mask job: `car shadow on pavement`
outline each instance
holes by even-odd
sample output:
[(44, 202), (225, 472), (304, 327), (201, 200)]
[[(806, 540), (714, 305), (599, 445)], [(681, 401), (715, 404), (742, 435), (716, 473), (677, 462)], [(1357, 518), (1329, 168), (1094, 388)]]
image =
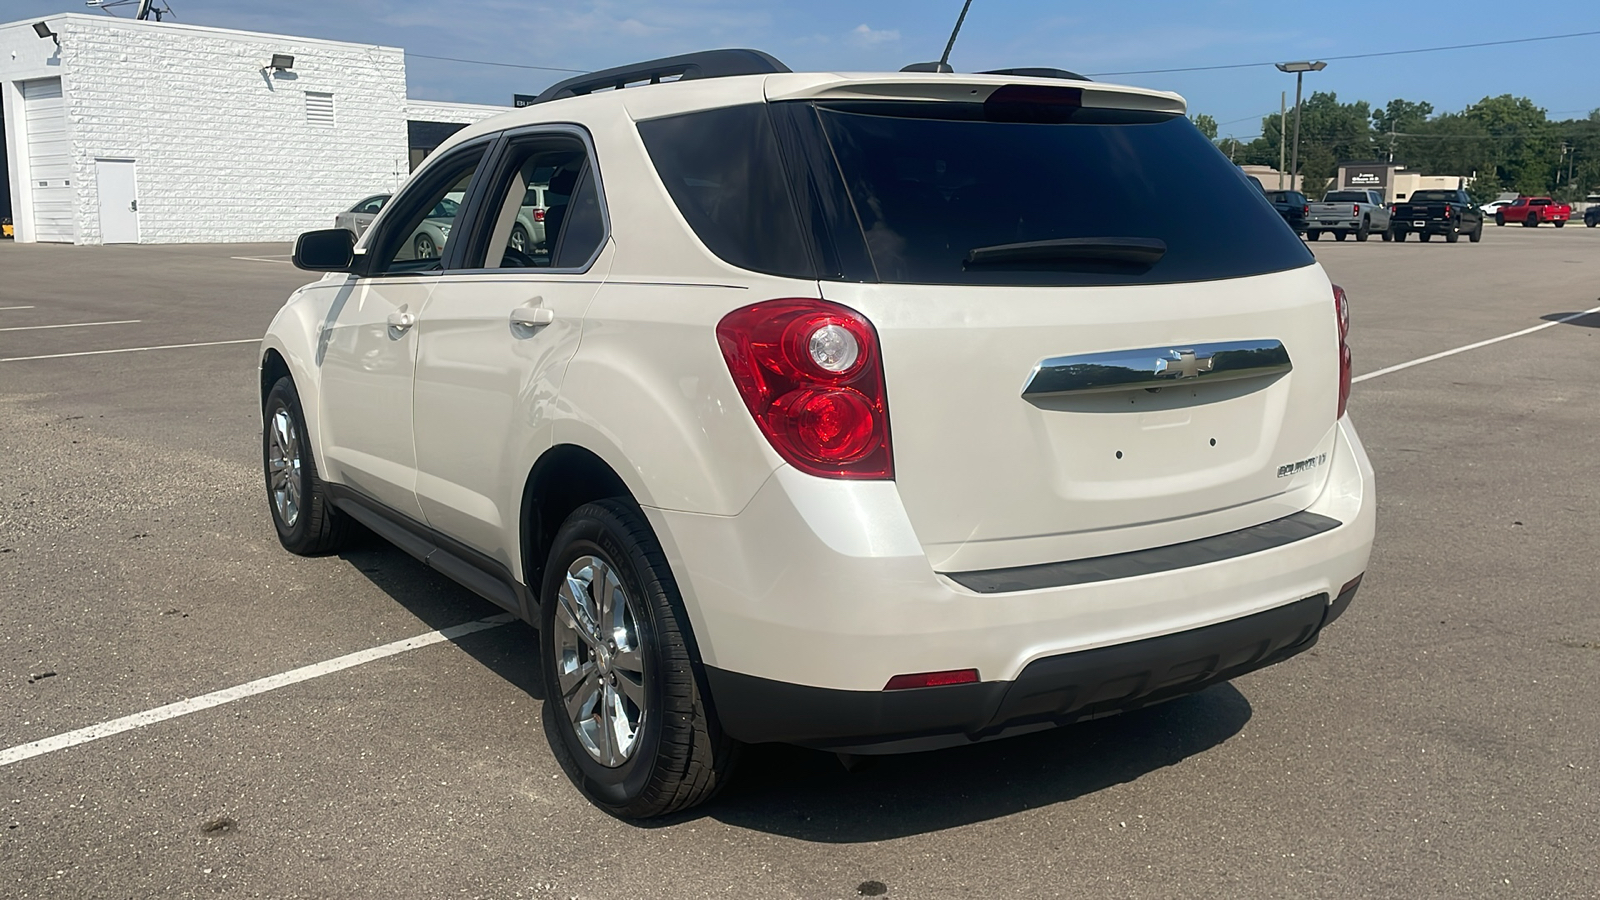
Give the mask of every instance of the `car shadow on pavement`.
[(833, 754), (777, 745), (749, 746), (733, 783), (717, 800), (685, 816), (703, 815), (733, 826), (821, 843), (871, 842), (943, 830), (1073, 800), (1176, 764), (1219, 745), (1240, 732), (1252, 716), (1249, 701), (1229, 683), (1193, 695), (1127, 714), (1003, 740), (938, 751), (872, 758), (866, 767), (848, 773)]
[[(834, 754), (781, 745), (749, 746), (727, 791), (706, 805), (677, 815), (637, 824), (647, 828), (668, 827), (707, 817), (740, 828), (824, 843), (869, 842), (943, 830), (1072, 800), (1177, 764), (1227, 741), (1242, 730), (1253, 714), (1248, 699), (1229, 683), (1193, 695), (1126, 714), (1008, 739), (931, 752), (867, 758), (855, 771), (846, 771)], [(339, 556), (401, 606), (432, 628), (444, 628), (504, 612), (371, 533), (360, 528)], [(457, 638), (453, 644), (515, 688), (542, 703), (535, 632), (522, 622)]]
[[(1582, 314), (1575, 312), (1545, 314), (1541, 318), (1546, 321), (1557, 321), (1569, 319), (1561, 324), (1593, 328), (1600, 328), (1600, 313), (1592, 313)], [(1569, 318), (1577, 315), (1577, 318)]]
[[(353, 528), (348, 545), (336, 555), (357, 569), (367, 580), (431, 628), (441, 629), (505, 613), (503, 609), (473, 593), (362, 527)], [(520, 691), (539, 701), (544, 697), (538, 673), (537, 645), (533, 628), (516, 620), (506, 626), (464, 635), (451, 642)]]

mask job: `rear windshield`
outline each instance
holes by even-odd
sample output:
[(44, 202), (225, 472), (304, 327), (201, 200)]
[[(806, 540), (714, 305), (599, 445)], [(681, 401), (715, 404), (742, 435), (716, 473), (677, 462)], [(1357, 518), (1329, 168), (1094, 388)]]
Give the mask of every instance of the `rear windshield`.
[[(793, 239), (806, 249), (817, 278), (883, 283), (1064, 285), (1166, 283), (1243, 277), (1310, 265), (1314, 258), (1257, 187), (1182, 116), (1083, 109), (1041, 114), (1008, 105), (997, 119), (993, 105), (866, 102), (826, 105), (790, 101), (771, 105), (769, 117), (737, 116), (725, 109), (640, 123), (640, 132), (659, 173), (690, 225), (712, 251), (734, 265), (781, 274), (799, 274), (793, 245), (753, 246), (754, 237)], [(994, 248), (1043, 242), (1045, 249), (1016, 253)], [(751, 160), (745, 154), (770, 152), (775, 143), (779, 159)], [(772, 180), (781, 169), (788, 191), (775, 191)], [(1110, 247), (1103, 260), (1095, 255), (1102, 244)]]
[(1363, 192), (1343, 191), (1341, 192), (1330, 192), (1325, 195), (1324, 202), (1353, 203), (1366, 203), (1371, 201), (1370, 196)]
[(1459, 199), (1457, 192), (1440, 190), (1421, 190), (1413, 193), (1410, 198), (1411, 202), (1417, 203), (1440, 202), (1453, 202)]

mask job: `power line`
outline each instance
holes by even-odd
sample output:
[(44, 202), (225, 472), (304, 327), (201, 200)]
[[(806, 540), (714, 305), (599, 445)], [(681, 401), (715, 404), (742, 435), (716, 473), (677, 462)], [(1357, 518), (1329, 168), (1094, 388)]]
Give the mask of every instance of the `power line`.
[[(1600, 35), (1600, 30), (1535, 37), (1391, 51), (1321, 57), (1328, 61), (1351, 60), (1506, 45), (1528, 43)], [(1206, 71), (1274, 66), (1274, 61), (1232, 64), (1096, 73), (1090, 73), (1090, 77), (1097, 77)]]
[(586, 74), (590, 70), (497, 62), (438, 56), (416, 53), (407, 50), (405, 55), (419, 58), (469, 64), (521, 69)]

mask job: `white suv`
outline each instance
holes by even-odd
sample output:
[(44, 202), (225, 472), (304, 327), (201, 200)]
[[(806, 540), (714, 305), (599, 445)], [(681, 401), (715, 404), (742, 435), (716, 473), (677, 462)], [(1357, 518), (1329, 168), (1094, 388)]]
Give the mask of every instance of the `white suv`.
[[(1206, 687), (1304, 651), (1349, 602), (1366, 567), (1374, 531), (1373, 473), (1344, 408), (1350, 383), (1347, 301), (1262, 195), (1187, 120), (1177, 95), (1031, 74), (794, 74), (763, 53), (719, 50), (585, 76), (550, 89), (538, 104), (466, 128), (432, 155), (354, 247), (343, 229), (301, 236), (296, 264), (330, 274), (294, 293), (268, 329), (260, 363), (267, 489), (280, 540), (294, 553), (328, 552), (356, 521), (538, 627), (548, 739), (568, 773), (595, 803), (621, 816), (656, 816), (703, 801), (724, 784), (741, 743), (779, 741), (858, 755), (962, 745), (1140, 707)], [(465, 198), (438, 258), (417, 259), (406, 245), (429, 209), (454, 190)], [(534, 253), (511, 239), (529, 184), (548, 184), (544, 228)]]

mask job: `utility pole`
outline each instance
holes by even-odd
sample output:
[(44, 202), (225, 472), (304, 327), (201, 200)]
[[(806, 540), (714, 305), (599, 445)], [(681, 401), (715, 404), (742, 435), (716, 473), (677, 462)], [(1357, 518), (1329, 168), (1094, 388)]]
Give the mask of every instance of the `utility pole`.
[[(1303, 74), (1308, 71), (1321, 71), (1327, 66), (1325, 61), (1301, 61), (1297, 62), (1274, 64), (1282, 72), (1296, 74), (1296, 120), (1291, 157), (1291, 177), (1298, 176), (1298, 159), (1300, 136)], [(1298, 187), (1303, 190), (1303, 183)]]
[(1279, 143), (1280, 149), (1278, 185), (1279, 190), (1284, 189), (1285, 146), (1286, 92), (1280, 91), (1280, 139)]

